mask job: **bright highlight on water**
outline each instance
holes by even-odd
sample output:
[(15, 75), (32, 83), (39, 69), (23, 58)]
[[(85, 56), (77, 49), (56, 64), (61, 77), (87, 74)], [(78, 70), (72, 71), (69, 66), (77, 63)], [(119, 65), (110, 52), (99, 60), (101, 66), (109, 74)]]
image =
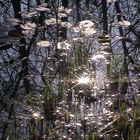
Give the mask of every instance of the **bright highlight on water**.
[(81, 77), (78, 79), (78, 83), (81, 84), (88, 84), (90, 82), (90, 78), (88, 77)]

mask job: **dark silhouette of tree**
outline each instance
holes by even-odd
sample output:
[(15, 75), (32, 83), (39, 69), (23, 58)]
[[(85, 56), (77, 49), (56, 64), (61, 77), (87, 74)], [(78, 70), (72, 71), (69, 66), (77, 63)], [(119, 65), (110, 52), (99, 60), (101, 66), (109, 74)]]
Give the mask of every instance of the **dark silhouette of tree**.
[(102, 0), (102, 6), (103, 20), (103, 34), (108, 34), (108, 24), (107, 11), (107, 1), (106, 0)]
[[(24, 85), (26, 93), (27, 94), (29, 94), (30, 90), (29, 92), (29, 84), (30, 86), (29, 82), (29, 78), (28, 75), (29, 77), (28, 64), (28, 59), (30, 51), (30, 46), (27, 47), (29, 48), (27, 48), (25, 39), (23, 37), (20, 42), (20, 43), (24, 45), (20, 46), (16, 46), (19, 47), (20, 59), (22, 63), (22, 74), (24, 78)], [(12, 0), (14, 1), (11, 1), (13, 6), (15, 17), (16, 18), (22, 20), (21, 11), (21, 2), (19, 0), (15, 1), (17, 0)], [(16, 30), (20, 30), (20, 27), (18, 26), (17, 25)]]

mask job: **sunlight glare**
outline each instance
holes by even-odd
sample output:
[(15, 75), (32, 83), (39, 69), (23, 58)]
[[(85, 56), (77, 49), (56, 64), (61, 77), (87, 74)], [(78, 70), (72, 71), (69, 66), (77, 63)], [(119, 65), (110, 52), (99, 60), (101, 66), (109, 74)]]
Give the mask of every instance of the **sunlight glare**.
[(40, 117), (40, 113), (39, 112), (35, 112), (34, 114), (33, 112), (33, 117), (38, 118)]
[(88, 77), (81, 77), (78, 79), (78, 83), (81, 84), (88, 84), (90, 80), (90, 78)]

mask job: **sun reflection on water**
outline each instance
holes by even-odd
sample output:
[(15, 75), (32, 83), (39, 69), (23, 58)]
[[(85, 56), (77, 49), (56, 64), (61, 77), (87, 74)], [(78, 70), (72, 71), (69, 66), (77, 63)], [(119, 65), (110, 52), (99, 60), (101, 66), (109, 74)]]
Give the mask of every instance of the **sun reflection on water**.
[(34, 118), (39, 118), (40, 117), (40, 113), (38, 112), (34, 112), (33, 115)]
[(88, 77), (81, 77), (78, 79), (78, 83), (81, 84), (88, 84), (90, 82), (90, 78)]

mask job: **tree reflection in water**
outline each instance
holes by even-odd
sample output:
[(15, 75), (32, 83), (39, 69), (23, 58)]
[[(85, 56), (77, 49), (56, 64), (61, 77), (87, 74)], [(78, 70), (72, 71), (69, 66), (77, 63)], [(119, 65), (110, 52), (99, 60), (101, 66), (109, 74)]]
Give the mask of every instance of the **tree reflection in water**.
[(66, 0), (58, 1), (53, 1), (47, 0), (43, 2), (38, 0), (34, 1), (26, 1), (12, 0), (10, 1), (0, 1), (1, 14), (0, 31), (0, 120), (0, 138), (3, 140), (12, 139), (28, 139), (32, 140), (51, 139), (87, 140), (108, 139), (138, 139), (140, 130), (139, 123), (139, 99), (140, 89), (139, 80), (140, 76), (139, 49), (140, 36), (139, 35), (139, 0), (125, 1), (103, 0), (95, 1), (86, 0), (70, 1)]

